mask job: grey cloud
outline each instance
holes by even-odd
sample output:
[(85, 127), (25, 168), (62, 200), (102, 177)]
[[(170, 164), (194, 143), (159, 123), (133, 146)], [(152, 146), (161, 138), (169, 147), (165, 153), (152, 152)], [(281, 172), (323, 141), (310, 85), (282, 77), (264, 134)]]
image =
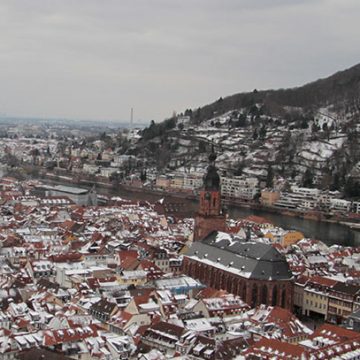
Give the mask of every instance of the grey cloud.
[(357, 63), (360, 50), (353, 44), (360, 27), (357, 17), (360, 7), (358, 0), (181, 0), (76, 0), (33, 1), (3, 0), (0, 5), (0, 111), (19, 115), (80, 118), (109, 118), (127, 120), (130, 107), (135, 107), (136, 118), (161, 120), (174, 110), (181, 111), (188, 107), (196, 107), (232, 93), (260, 88), (283, 87), (298, 85)]

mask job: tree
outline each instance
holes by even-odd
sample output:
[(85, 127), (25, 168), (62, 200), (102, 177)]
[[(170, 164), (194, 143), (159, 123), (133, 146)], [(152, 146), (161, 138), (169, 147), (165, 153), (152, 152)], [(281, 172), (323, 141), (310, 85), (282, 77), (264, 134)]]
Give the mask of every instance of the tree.
[(311, 133), (315, 133), (319, 131), (319, 129), (320, 129), (318, 125), (314, 122), (312, 125), (311, 131), (313, 132)]
[(192, 114), (192, 110), (190, 109), (186, 109), (184, 113), (185, 116), (190, 116), (191, 118)]
[(198, 108), (195, 113), (195, 118), (194, 116), (195, 124), (199, 124), (201, 121), (202, 112), (201, 114), (201, 108)]
[(140, 179), (143, 183), (144, 182), (148, 179), (147, 178), (146, 170), (143, 170), (142, 172), (141, 170)]
[(306, 118), (304, 117), (303, 117), (300, 123), (300, 127), (303, 129), (307, 129), (308, 127), (308, 122)]
[(257, 140), (258, 138), (258, 133), (256, 128), (255, 127), (253, 134), (252, 138), (253, 136), (253, 140)]
[(235, 126), (238, 127), (245, 127), (246, 125), (246, 115), (243, 113), (242, 112), (239, 116)]
[(243, 170), (245, 167), (246, 166), (244, 162), (242, 161), (238, 163), (236, 168), (234, 172), (234, 175), (237, 176), (241, 176), (243, 174)]
[(270, 165), (268, 165), (267, 171), (266, 186), (269, 188), (273, 188), (273, 180), (274, 176), (272, 166)]
[(330, 190), (333, 191), (340, 190), (340, 176), (338, 172), (334, 172), (336, 173), (333, 173), (332, 182), (330, 186)]
[(207, 151), (206, 142), (203, 141), (199, 141), (199, 153), (203, 153)]
[(304, 174), (302, 184), (305, 187), (312, 187), (314, 182), (314, 175), (312, 170), (308, 168), (307, 168)]
[(264, 125), (260, 128), (259, 135), (260, 139), (264, 140), (266, 136), (266, 132), (267, 133), (265, 125)]
[(348, 197), (360, 197), (360, 182), (352, 177), (349, 177), (346, 182), (344, 188), (345, 195)]
[(257, 114), (258, 116), (258, 108), (256, 104), (254, 104), (254, 105), (250, 107), (249, 111), (249, 115), (253, 116), (252, 117), (252, 118), (256, 116)]

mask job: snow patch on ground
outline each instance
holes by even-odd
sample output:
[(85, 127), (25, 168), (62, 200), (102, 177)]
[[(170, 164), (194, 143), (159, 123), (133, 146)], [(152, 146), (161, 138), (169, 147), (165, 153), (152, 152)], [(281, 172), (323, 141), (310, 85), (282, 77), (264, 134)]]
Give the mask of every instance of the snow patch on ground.
[(345, 140), (344, 136), (338, 138), (330, 139), (330, 142), (313, 141), (308, 143), (305, 143), (303, 148), (298, 155), (304, 159), (309, 160), (321, 162), (325, 161), (332, 156), (334, 152), (342, 146)]

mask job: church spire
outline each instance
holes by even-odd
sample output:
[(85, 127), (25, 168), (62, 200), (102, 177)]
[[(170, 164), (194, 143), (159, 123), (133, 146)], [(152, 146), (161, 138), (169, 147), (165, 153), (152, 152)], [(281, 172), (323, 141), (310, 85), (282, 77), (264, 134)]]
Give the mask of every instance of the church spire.
[(207, 191), (219, 191), (220, 189), (220, 177), (218, 173), (216, 168), (215, 163), (217, 156), (214, 149), (214, 144), (212, 144), (211, 152), (209, 155), (209, 165), (207, 169), (207, 172), (204, 177), (203, 181), (204, 185), (204, 189)]
[(215, 163), (217, 157), (214, 150), (214, 146), (212, 143), (211, 152), (209, 155), (209, 164), (207, 168), (207, 171), (203, 179), (203, 187), (200, 193), (200, 199), (199, 209), (195, 217), (194, 240), (197, 241), (203, 238), (213, 231), (226, 231), (226, 219), (225, 214), (222, 214), (221, 201), (220, 178)]
[(209, 155), (209, 160), (210, 164), (214, 164), (213, 165), (215, 164), (215, 159), (216, 161), (217, 156), (215, 152), (214, 144), (212, 142), (211, 149), (211, 153)]

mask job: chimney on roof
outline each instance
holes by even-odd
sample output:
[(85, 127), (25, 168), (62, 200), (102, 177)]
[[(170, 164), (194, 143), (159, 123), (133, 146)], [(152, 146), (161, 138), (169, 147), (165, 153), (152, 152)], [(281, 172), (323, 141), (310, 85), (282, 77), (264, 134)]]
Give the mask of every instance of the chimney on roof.
[(246, 242), (249, 242), (251, 239), (251, 229), (249, 224), (246, 228)]

